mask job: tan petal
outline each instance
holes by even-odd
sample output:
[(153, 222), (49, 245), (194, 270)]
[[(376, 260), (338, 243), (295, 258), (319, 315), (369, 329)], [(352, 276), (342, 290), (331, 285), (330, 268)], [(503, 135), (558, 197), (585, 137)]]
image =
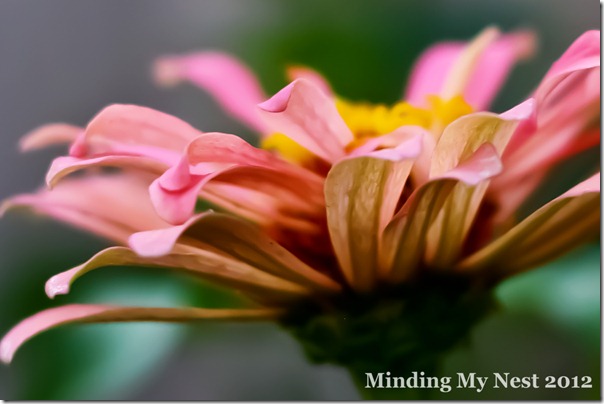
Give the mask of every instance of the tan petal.
[(346, 159), (333, 166), (327, 177), (325, 185), (325, 195), (328, 223), (331, 240), (342, 271), (349, 284), (357, 291), (369, 291), (375, 282), (378, 268), (378, 252), (382, 231), (391, 219), (412, 166), (413, 160), (419, 151), (415, 149), (413, 154), (406, 157), (400, 154), (398, 162), (387, 158), (380, 158), (368, 156)]
[(480, 148), (463, 164), (418, 188), (410, 197), (385, 229), (382, 247), (380, 264), (381, 276), (393, 283), (402, 282), (412, 275), (419, 265), (424, 255), (429, 227), (437, 217), (451, 193), (458, 186), (472, 187), (482, 182), (501, 169), (501, 164), (493, 147), (487, 144)]
[[(503, 114), (499, 115), (488, 113), (477, 113), (460, 118), (448, 126), (439, 140), (434, 151), (430, 176), (434, 178), (453, 168), (468, 158), (486, 143), (490, 144), (494, 149), (496, 157), (501, 155), (520, 121), (527, 118), (532, 111), (533, 102), (530, 100)], [(458, 184), (450, 195), (448, 200), (429, 232), (427, 251), (427, 262), (431, 267), (447, 269), (457, 260), (488, 186), (487, 179), (499, 174), (500, 170), (495, 170), (485, 177), (485, 181), (473, 186)]]
[(215, 251), (243, 262), (253, 267), (278, 277), (316, 290), (328, 292), (335, 292), (341, 289), (340, 285), (336, 282), (305, 264), (287, 250), (264, 234), (258, 226), (246, 221), (230, 215), (209, 212), (192, 218), (185, 224), (167, 229), (134, 234), (130, 238), (130, 246), (140, 255), (150, 257), (158, 257), (172, 252), (177, 242), (185, 245), (198, 246), (204, 249), (210, 248)]
[(599, 234), (600, 204), (600, 175), (597, 174), (540, 208), (498, 239), (461, 262), (457, 269), (461, 271), (488, 271), (490, 275), (496, 278), (511, 275), (533, 266), (541, 264), (567, 252), (589, 238), (595, 237)]
[(199, 249), (190, 249), (190, 252), (176, 252), (160, 257), (149, 258), (141, 257), (128, 248), (122, 247), (112, 247), (98, 253), (85, 263), (62, 273), (56, 275), (49, 279), (46, 285), (46, 293), (51, 299), (58, 294), (68, 294), (72, 282), (89, 271), (102, 267), (123, 265), (134, 266), (155, 267), (180, 270), (200, 277), (233, 289), (240, 290), (253, 298), (257, 295), (264, 302), (291, 300), (310, 293), (309, 290), (297, 285), (261, 271), (242, 262), (213, 252)]

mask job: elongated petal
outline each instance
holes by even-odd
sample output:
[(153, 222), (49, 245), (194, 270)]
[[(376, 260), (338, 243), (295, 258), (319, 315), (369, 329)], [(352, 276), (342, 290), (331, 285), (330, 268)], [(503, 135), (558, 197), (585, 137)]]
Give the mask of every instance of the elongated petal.
[(496, 33), (491, 29), (484, 32), (471, 43), (455, 42), (440, 43), (429, 49), (421, 56), (413, 69), (405, 96), (405, 100), (419, 106), (424, 105), (426, 101), (425, 97), (432, 94), (450, 96), (461, 95), (475, 110), (483, 110), (487, 108), (516, 62), (529, 56), (534, 52), (535, 44), (535, 37), (530, 32), (520, 32), (504, 35), (498, 39)]
[(228, 215), (210, 212), (193, 218), (183, 225), (162, 230), (138, 233), (131, 235), (129, 243), (131, 247), (137, 254), (147, 257), (157, 257), (168, 254), (172, 251), (177, 241), (183, 244), (189, 244), (194, 246), (200, 243), (266, 272), (302, 285), (325, 291), (338, 291), (341, 287), (331, 279), (308, 266), (264, 234), (257, 226), (238, 218)]
[(94, 117), (86, 127), (85, 134), (72, 145), (71, 154), (75, 157), (80, 157), (101, 152), (106, 152), (107, 146), (111, 147), (111, 143), (152, 147), (181, 152), (187, 144), (202, 133), (185, 122), (175, 117), (153, 109), (134, 105), (127, 105), (115, 104), (105, 108)]
[[(407, 148), (402, 145), (399, 150), (400, 154), (397, 161), (390, 158), (383, 159), (378, 155), (350, 158), (342, 161), (333, 166), (327, 177), (325, 185), (325, 198), (330, 236), (341, 268), (347, 281), (355, 290), (366, 291), (372, 288), (376, 279), (378, 262), (378, 252), (382, 230), (391, 219), (412, 166), (413, 161), (419, 154), (419, 147)], [(404, 154), (405, 149), (408, 154)]]
[(24, 194), (13, 197), (4, 202), (3, 211), (13, 207), (25, 206), (31, 208), (37, 212), (118, 242), (125, 243), (129, 235), (135, 232), (166, 227), (167, 225), (155, 212), (149, 200), (147, 188), (149, 181), (131, 174), (121, 174), (92, 176), (67, 179), (60, 183), (51, 191), (45, 189), (33, 194)]
[(272, 309), (211, 309), (189, 308), (162, 308), (140, 307), (123, 307), (104, 305), (90, 305), (74, 304), (48, 309), (38, 313), (24, 320), (12, 329), (0, 342), (0, 360), (6, 363), (10, 362), (18, 348), (25, 342), (34, 336), (53, 327), (75, 322), (93, 323), (100, 322), (160, 321), (165, 322), (180, 322), (198, 320), (261, 320), (275, 318), (281, 314), (280, 310)]
[(139, 156), (126, 156), (115, 155), (90, 158), (80, 158), (68, 156), (64, 156), (54, 159), (46, 175), (46, 183), (49, 188), (54, 188), (58, 182), (68, 175), (77, 171), (97, 167), (125, 167), (138, 169), (148, 173), (159, 175), (168, 168), (165, 164), (157, 160)]
[(73, 281), (88, 272), (101, 267), (124, 265), (131, 266), (156, 267), (182, 271), (222, 285), (232, 289), (240, 290), (254, 298), (259, 296), (263, 302), (281, 302), (299, 298), (304, 295), (310, 293), (308, 289), (263, 272), (244, 263), (211, 251), (196, 248), (183, 249), (178, 253), (173, 253), (160, 257), (148, 258), (139, 256), (130, 249), (123, 247), (111, 247), (98, 253), (85, 263), (62, 273), (55, 275), (47, 281), (45, 289), (48, 296), (52, 298), (60, 294), (68, 294)]
[(72, 142), (77, 138), (78, 134), (82, 133), (84, 129), (76, 126), (64, 123), (51, 123), (39, 127), (31, 131), (21, 138), (19, 145), (21, 151), (28, 151), (35, 150), (57, 144), (68, 144)]
[(542, 207), (495, 241), (464, 260), (459, 266), (459, 271), (488, 271), (493, 278), (505, 277), (545, 262), (569, 251), (580, 243), (584, 242), (586, 237), (595, 237), (599, 234), (600, 211), (600, 174), (598, 173)]
[(161, 85), (174, 85), (181, 81), (188, 81), (205, 90), (214, 97), (225, 111), (262, 134), (266, 134), (266, 126), (258, 115), (256, 105), (265, 100), (265, 96), (258, 81), (251, 71), (240, 61), (230, 55), (217, 52), (199, 52), (185, 55), (165, 56), (157, 60), (154, 65), (154, 77)]
[(300, 79), (293, 82), (275, 95), (270, 99), (259, 105), (262, 114), (271, 130), (283, 133), (299, 144), (330, 163), (343, 157), (345, 153), (344, 149), (353, 139), (353, 135), (337, 111), (334, 100), (329, 98), (321, 89), (306, 79)]
[(448, 198), (457, 185), (474, 186), (491, 177), (501, 171), (501, 163), (494, 147), (489, 144), (485, 144), (480, 148), (467, 160), (460, 165), (439, 177), (428, 182), (416, 190), (405, 203), (385, 229), (382, 247), (380, 266), (381, 277), (395, 283), (401, 282), (412, 276), (423, 258), (424, 254), (429, 227), (436, 219)]

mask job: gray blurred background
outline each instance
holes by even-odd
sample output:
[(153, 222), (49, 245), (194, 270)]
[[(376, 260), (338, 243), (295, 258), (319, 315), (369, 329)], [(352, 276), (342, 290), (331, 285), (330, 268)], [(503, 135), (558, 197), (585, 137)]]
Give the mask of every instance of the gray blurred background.
[[(177, 115), (204, 131), (232, 132), (250, 138), (253, 133), (224, 115), (206, 94), (186, 85), (172, 90), (156, 89), (149, 77), (150, 62), (159, 55), (201, 49), (228, 50), (243, 59), (258, 73), (269, 95), (285, 84), (283, 71), (287, 64), (304, 63), (323, 71), (339, 93), (349, 98), (391, 102), (400, 95), (413, 60), (427, 45), (442, 39), (469, 39), (488, 24), (504, 29), (533, 28), (540, 37), (539, 56), (517, 68), (494, 106), (499, 111), (519, 103), (536, 85), (548, 67), (580, 33), (600, 26), (599, 3), (594, 0), (484, 0), (380, 1), (174, 0), (53, 0), (1, 0), (0, 9), (0, 199), (41, 186), (51, 157), (63, 152), (60, 148), (22, 155), (16, 150), (19, 137), (42, 123), (62, 121), (83, 125), (99, 110), (110, 103), (136, 103)], [(50, 332), (27, 344), (10, 367), (0, 366), (0, 398), (9, 399), (265, 399), (354, 399), (358, 397), (346, 373), (336, 368), (308, 365), (296, 343), (273, 325), (145, 325), (75, 326)], [(10, 212), (0, 223), (0, 335), (23, 317), (53, 304), (75, 301), (217, 305), (223, 297), (215, 297), (212, 290), (191, 285), (186, 279), (138, 271), (111, 271), (81, 280), (72, 296), (49, 303), (43, 293), (44, 280), (55, 273), (82, 262), (107, 243), (48, 220)], [(524, 358), (536, 345), (535, 364), (555, 350), (549, 367), (584, 370), (598, 366), (586, 360), (599, 354), (599, 291), (592, 286), (598, 278), (599, 249), (595, 246), (582, 250), (561, 266), (575, 266), (581, 277), (567, 277), (564, 267), (539, 272), (500, 292), (511, 308), (508, 317), (491, 319), (478, 334), (488, 339), (504, 329), (513, 334), (506, 341), (517, 341), (509, 349)], [(588, 298), (571, 314), (549, 316), (552, 302), (567, 298), (570, 305)], [(563, 280), (566, 287), (555, 294), (542, 285), (559, 285)], [(594, 346), (584, 352), (586, 342)], [(569, 295), (569, 288), (581, 292)], [(535, 398), (576, 398), (564, 396)], [(544, 349), (541, 338), (549, 342)]]

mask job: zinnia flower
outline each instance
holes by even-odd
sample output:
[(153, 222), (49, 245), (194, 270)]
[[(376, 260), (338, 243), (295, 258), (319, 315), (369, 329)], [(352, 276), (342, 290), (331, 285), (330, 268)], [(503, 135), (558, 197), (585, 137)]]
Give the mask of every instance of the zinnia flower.
[[(261, 133), (261, 149), (232, 134), (202, 133), (177, 118), (143, 107), (116, 104), (103, 110), (84, 128), (56, 124), (39, 129), (22, 141), (25, 150), (64, 141), (71, 142), (70, 155), (54, 160), (46, 181), (56, 189), (12, 198), (7, 205), (25, 205), (123, 244), (100, 252), (84, 264), (54, 276), (46, 283), (48, 297), (67, 293), (73, 281), (90, 270), (115, 264), (177, 269), (238, 291), (251, 302), (248, 309), (136, 308), (95, 305), (69, 305), (43, 311), (19, 323), (0, 343), (0, 356), (7, 363), (21, 343), (49, 327), (72, 322), (219, 319), (275, 319), (292, 331), (312, 359), (341, 364), (360, 374), (373, 369), (422, 369), (433, 366), (434, 356), (453, 346), (492, 305), (491, 288), (502, 279), (547, 262), (599, 234), (599, 173), (591, 176), (522, 219), (514, 215), (519, 207), (536, 189), (550, 169), (572, 155), (599, 144), (599, 31), (586, 32), (555, 63), (529, 99), (503, 114), (484, 112), (515, 62), (530, 55), (534, 47), (532, 35), (525, 32), (503, 35), (489, 28), (470, 43), (441, 43), (422, 55), (412, 73), (404, 100), (392, 106), (353, 103), (337, 97), (320, 74), (304, 67), (291, 70), (293, 82), (267, 101), (251, 72), (231, 56), (213, 52), (161, 58), (156, 65), (156, 77), (166, 85), (187, 79), (209, 91), (227, 111)], [(82, 177), (65, 177), (76, 170), (101, 166), (121, 166), (119, 174), (89, 173)], [(199, 197), (213, 203), (217, 209), (195, 214)], [(387, 353), (368, 349), (382, 344), (401, 348)]]

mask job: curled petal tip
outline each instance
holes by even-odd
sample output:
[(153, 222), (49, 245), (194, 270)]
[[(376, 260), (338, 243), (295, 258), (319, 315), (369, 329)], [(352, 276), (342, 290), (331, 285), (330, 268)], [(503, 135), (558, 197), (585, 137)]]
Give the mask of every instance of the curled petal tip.
[(11, 362), (14, 355), (15, 350), (10, 340), (6, 338), (4, 338), (0, 343), (0, 362), (1, 362), (8, 365)]
[(535, 111), (536, 103), (534, 98), (529, 98), (529, 99), (507, 111), (500, 115), (503, 119), (516, 120), (525, 120), (531, 117)]
[(257, 105), (261, 110), (272, 113), (276, 113), (283, 112), (286, 108), (291, 95), (292, 91), (294, 87), (300, 80), (296, 80), (285, 87), (269, 99)]
[(52, 277), (46, 282), (45, 286), (45, 290), (46, 294), (50, 299), (54, 299), (55, 296), (60, 295), (68, 294), (70, 290), (69, 283), (64, 282), (64, 278), (59, 274)]

